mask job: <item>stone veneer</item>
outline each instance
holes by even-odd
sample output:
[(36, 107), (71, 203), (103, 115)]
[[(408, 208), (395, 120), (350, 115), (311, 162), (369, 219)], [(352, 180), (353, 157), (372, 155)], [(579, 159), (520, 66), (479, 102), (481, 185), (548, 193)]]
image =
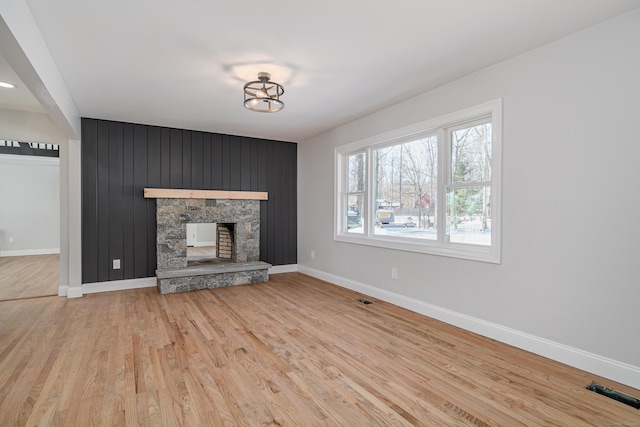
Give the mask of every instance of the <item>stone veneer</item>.
[[(259, 261), (260, 209), (260, 200), (254, 200), (163, 198), (158, 198), (156, 202), (157, 238), (157, 274), (159, 290), (162, 294), (233, 285), (255, 283), (268, 281), (268, 269), (272, 265)], [(235, 262), (209, 266), (187, 267), (186, 223), (227, 223), (234, 224)]]
[(243, 262), (259, 261), (260, 213), (260, 202), (256, 200), (166, 199), (159, 198), (156, 203), (157, 237), (157, 266), (159, 270), (187, 267), (186, 223), (235, 223), (236, 262)]
[(269, 280), (268, 273), (268, 269), (271, 265), (260, 261), (259, 262), (232, 264), (214, 265), (203, 267), (189, 267), (185, 269), (159, 270), (156, 273), (158, 280), (158, 288), (161, 294), (173, 293), (215, 288), (238, 285), (242, 285), (265, 282)]

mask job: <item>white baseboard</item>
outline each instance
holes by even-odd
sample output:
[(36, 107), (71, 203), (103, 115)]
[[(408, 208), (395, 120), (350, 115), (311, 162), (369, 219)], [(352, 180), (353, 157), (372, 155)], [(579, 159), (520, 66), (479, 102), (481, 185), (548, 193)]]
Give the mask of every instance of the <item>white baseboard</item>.
[(193, 246), (194, 247), (214, 247), (216, 246), (216, 242), (214, 241), (204, 241), (200, 242), (195, 242)]
[(60, 248), (48, 248), (46, 249), (36, 249), (22, 250), (4, 251), (0, 251), (0, 257), (26, 256), (33, 255), (60, 254)]
[(82, 286), (69, 286), (67, 289), (67, 297), (70, 298), (78, 298), (83, 296)]
[(58, 296), (59, 296), (63, 297), (68, 296), (68, 286), (66, 286), (60, 285), (58, 291)]
[(552, 341), (497, 324), (460, 313), (415, 299), (318, 270), (299, 265), (297, 271), (379, 299), (481, 335), (519, 348), (632, 387), (640, 389), (640, 367), (628, 364)]
[(105, 292), (133, 289), (151, 287), (157, 286), (157, 281), (156, 277), (146, 277), (148, 278), (131, 279), (112, 281), (100, 282), (84, 284), (82, 286), (82, 293), (85, 294)]
[(297, 264), (291, 264), (287, 265), (283, 265), (273, 266), (269, 269), (268, 274), (275, 274), (284, 273), (297, 272), (298, 268)]

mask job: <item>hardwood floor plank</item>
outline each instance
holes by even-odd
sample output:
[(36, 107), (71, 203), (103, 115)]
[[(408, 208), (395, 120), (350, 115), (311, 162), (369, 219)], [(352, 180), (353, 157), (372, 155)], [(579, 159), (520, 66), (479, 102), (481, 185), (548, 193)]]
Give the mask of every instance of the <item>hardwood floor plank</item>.
[[(97, 425), (229, 426), (302, 425), (335, 426), (367, 425), (472, 426), (640, 426), (640, 411), (584, 389), (592, 380), (638, 397), (639, 391), (468, 332), (372, 298), (298, 273), (274, 274), (267, 283), (160, 296), (154, 288), (86, 295), (81, 299), (50, 298), (0, 302), (0, 425), (92, 426)], [(366, 306), (357, 301), (365, 297), (375, 303)]]
[(37, 255), (6, 257), (0, 257), (0, 301), (57, 295), (59, 284), (59, 263), (60, 258), (58, 254), (50, 254), (46, 255)]

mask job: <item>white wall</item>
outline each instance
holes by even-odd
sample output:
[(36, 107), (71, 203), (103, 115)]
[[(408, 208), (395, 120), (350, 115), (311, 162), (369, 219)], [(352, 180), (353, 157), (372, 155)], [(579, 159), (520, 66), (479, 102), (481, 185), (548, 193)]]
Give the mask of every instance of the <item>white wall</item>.
[[(25, 254), (36, 251), (49, 252), (60, 250), (61, 222), (61, 184), (66, 183), (66, 167), (62, 171), (58, 160), (32, 158), (28, 156), (3, 155), (0, 161), (0, 243), (0, 255), (7, 256)], [(12, 110), (0, 109), (0, 139), (27, 142), (42, 142), (60, 145), (63, 152), (66, 148), (67, 138), (46, 114)], [(26, 195), (34, 191), (38, 198), (29, 199)], [(14, 236), (14, 243), (7, 242), (10, 236)]]
[(216, 246), (216, 224), (198, 223), (200, 224), (196, 224), (197, 232), (197, 239), (194, 246)]
[(216, 246), (216, 223), (186, 223), (187, 245), (192, 246), (198, 247), (205, 246)]
[(0, 214), (0, 256), (12, 256), (31, 255), (60, 252), (60, 163), (58, 158), (0, 154)]
[[(465, 319), (501, 326), (526, 338), (559, 344), (554, 348), (577, 355), (584, 350), (589, 358), (622, 367), (623, 371), (636, 376), (626, 382), (640, 388), (640, 340), (636, 329), (640, 319), (640, 280), (638, 270), (640, 227), (640, 198), (637, 194), (640, 151), (640, 77), (640, 48), (640, 8), (628, 13), (325, 133), (299, 144), (299, 270), (351, 284), (371, 286), (372, 293), (423, 303)], [(503, 98), (503, 264), (499, 265), (333, 242), (333, 149), (338, 146), (495, 99)], [(391, 267), (398, 267), (398, 280), (391, 280)], [(625, 382), (624, 374), (613, 379)]]
[(46, 114), (22, 111), (4, 109), (0, 108), (0, 139), (15, 140), (25, 142), (44, 142), (62, 145), (66, 145), (68, 140), (66, 136)]

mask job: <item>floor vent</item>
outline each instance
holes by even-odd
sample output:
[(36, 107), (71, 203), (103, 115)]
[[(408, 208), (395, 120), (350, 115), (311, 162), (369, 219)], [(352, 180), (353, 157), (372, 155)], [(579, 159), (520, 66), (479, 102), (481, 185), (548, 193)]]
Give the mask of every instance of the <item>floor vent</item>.
[(372, 304), (374, 303), (365, 299), (360, 299), (359, 302), (362, 302), (360, 303), (367, 305)]
[(618, 401), (635, 408), (640, 410), (640, 399), (634, 397), (624, 393), (616, 391), (612, 389), (605, 387), (594, 382), (586, 388), (589, 390)]

